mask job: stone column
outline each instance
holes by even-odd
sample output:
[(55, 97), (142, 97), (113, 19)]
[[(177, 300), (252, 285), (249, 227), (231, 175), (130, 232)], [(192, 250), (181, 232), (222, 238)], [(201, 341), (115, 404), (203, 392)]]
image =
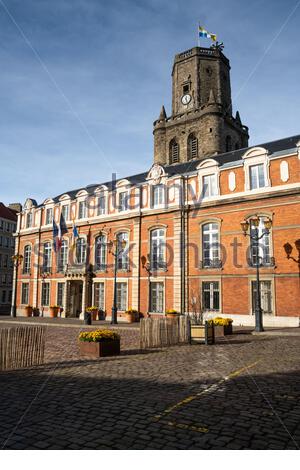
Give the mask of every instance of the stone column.
[(85, 276), (83, 279), (82, 300), (82, 309), (79, 318), (83, 318), (84, 317), (84, 313), (86, 308), (86, 297), (87, 281)]
[(139, 291), (139, 264), (140, 260), (139, 259), (140, 243), (139, 234), (140, 230), (139, 225), (140, 223), (139, 218), (136, 218), (134, 222), (133, 235), (133, 249), (129, 251), (133, 254), (131, 259), (132, 263), (132, 282), (131, 303), (131, 307), (135, 309), (139, 309), (139, 297), (138, 299)]

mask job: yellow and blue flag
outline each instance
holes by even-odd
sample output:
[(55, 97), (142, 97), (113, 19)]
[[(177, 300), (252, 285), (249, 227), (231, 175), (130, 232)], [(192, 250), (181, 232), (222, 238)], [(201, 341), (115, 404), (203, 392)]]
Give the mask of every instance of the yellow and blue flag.
[(208, 38), (212, 40), (212, 41), (216, 41), (217, 39), (217, 35), (212, 33), (210, 33), (204, 28), (199, 25), (199, 38)]

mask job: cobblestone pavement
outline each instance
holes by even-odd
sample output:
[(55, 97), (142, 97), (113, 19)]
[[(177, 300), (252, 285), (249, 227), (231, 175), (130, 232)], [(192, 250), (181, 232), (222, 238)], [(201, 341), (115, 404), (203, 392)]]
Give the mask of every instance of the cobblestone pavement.
[(299, 362), (300, 343), (299, 336), (253, 336), (246, 334), (234, 335), (214, 346), (186, 345), (138, 354), (138, 334), (136, 330), (121, 331), (123, 350), (122, 356), (93, 360), (79, 360), (75, 344), (78, 330), (67, 328), (47, 328), (46, 363), (43, 367), (0, 373), (0, 445), (6, 449), (297, 449), (300, 445), (300, 385)]

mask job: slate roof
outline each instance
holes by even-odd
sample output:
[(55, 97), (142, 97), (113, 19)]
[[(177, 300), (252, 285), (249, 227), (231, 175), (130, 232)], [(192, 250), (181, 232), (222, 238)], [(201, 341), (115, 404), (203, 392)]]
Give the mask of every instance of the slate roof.
[[(230, 163), (242, 161), (242, 155), (251, 148), (262, 147), (266, 149), (269, 153), (269, 155), (282, 151), (291, 149), (295, 149), (297, 144), (300, 140), (300, 134), (274, 141), (248, 147), (212, 156), (206, 158), (212, 158), (219, 162), (220, 166)], [(195, 171), (202, 159), (198, 159), (187, 162), (164, 166), (164, 168), (169, 177)], [(65, 194), (69, 195), (71, 199), (74, 199), (77, 193), (81, 190), (86, 190), (90, 195), (93, 194), (96, 188), (103, 185), (107, 186), (109, 190), (112, 188), (112, 181), (90, 185), (81, 188), (65, 192), (52, 199), (56, 202), (58, 202), (60, 197)], [(146, 179), (149, 171), (142, 173), (126, 177), (119, 178), (115, 183), (126, 178), (132, 185), (137, 185), (143, 183)]]
[(0, 217), (4, 219), (10, 220), (16, 222), (17, 220), (17, 212), (4, 205), (1, 201), (0, 204)]

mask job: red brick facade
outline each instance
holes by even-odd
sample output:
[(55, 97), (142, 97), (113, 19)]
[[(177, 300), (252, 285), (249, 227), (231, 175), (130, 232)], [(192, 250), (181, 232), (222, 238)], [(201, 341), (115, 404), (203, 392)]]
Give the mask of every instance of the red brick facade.
[[(127, 286), (123, 292), (123, 310), (119, 312), (119, 318), (123, 316), (125, 308), (133, 307), (145, 316), (149, 311), (149, 282), (161, 282), (160, 305), (152, 315), (159, 315), (172, 308), (184, 313), (191, 312), (195, 303), (211, 316), (222, 314), (235, 318), (237, 323), (252, 323), (253, 282), (255, 278), (255, 267), (249, 266), (247, 259), (247, 251), (250, 241), (242, 234), (240, 222), (256, 215), (271, 218), (272, 224), (269, 239), (269, 262), (260, 269), (268, 310), (265, 314), (265, 322), (272, 324), (297, 324), (300, 313), (300, 283), (299, 264), (286, 256), (284, 245), (289, 242), (294, 248), (293, 254), (296, 259), (298, 255), (295, 243), (300, 237), (300, 166), (299, 151), (294, 137), (293, 151), (282, 148), (276, 152), (268, 151), (268, 143), (263, 150), (259, 147), (240, 151), (237, 159), (223, 164), (226, 154), (188, 164), (182, 171), (182, 164), (163, 168), (155, 164), (150, 173), (118, 182), (114, 191), (108, 186), (87, 188), (75, 194), (66, 194), (37, 206), (35, 201), (27, 200), (23, 211), (19, 216), (16, 251), (24, 256), (25, 245), (31, 245), (30, 269), (24, 274), (24, 262), (18, 267), (17, 314), (24, 314), (24, 301), (42, 310), (44, 315), (49, 315), (49, 306), (58, 303), (57, 283), (64, 283), (65, 288), (60, 301), (66, 315), (79, 315), (86, 307), (95, 303), (94, 290), (95, 283), (103, 282), (102, 300), (105, 313), (109, 318), (113, 299), (114, 258), (106, 246), (105, 270), (96, 270), (95, 249), (95, 239), (100, 233), (106, 237), (106, 242), (114, 239), (119, 232), (128, 233), (129, 241), (129, 267), (118, 271), (117, 282), (122, 282)], [(45, 242), (53, 243), (52, 223), (45, 227), (46, 208), (52, 208), (55, 221), (59, 225), (61, 206), (68, 205), (67, 232), (62, 237), (69, 242), (68, 264), (62, 272), (57, 272), (56, 256), (52, 248), (51, 272), (43, 279), (43, 251)], [(203, 224), (213, 223), (218, 235), (220, 265), (210, 267), (204, 266)], [(162, 228), (163, 240), (162, 256), (166, 265), (150, 273), (150, 279), (142, 262), (151, 251), (150, 240), (152, 230)], [(76, 250), (72, 250), (72, 221), (73, 217), (80, 236), (87, 240), (86, 260), (83, 265), (73, 264)], [(251, 165), (258, 163), (265, 166), (265, 186), (257, 189), (245, 189)], [(218, 193), (208, 197), (202, 197), (203, 176), (216, 174)], [(153, 207), (153, 189), (159, 182), (165, 189), (165, 201), (158, 208)], [(113, 205), (113, 200), (119, 198), (119, 192), (125, 191), (130, 195), (127, 209), (123, 211)], [(79, 219), (79, 201), (88, 198), (86, 218)], [(50, 297), (42, 308), (42, 284), (48, 284)], [(105, 197), (105, 214), (96, 215), (100, 195)], [(26, 228), (27, 214), (32, 212), (32, 225)], [(21, 285), (25, 283), (29, 284), (27, 300)], [(82, 292), (72, 293), (72, 287), (76, 282)], [(71, 295), (79, 296), (76, 309)], [(207, 302), (212, 302), (209, 309), (205, 303), (205, 295)]]

